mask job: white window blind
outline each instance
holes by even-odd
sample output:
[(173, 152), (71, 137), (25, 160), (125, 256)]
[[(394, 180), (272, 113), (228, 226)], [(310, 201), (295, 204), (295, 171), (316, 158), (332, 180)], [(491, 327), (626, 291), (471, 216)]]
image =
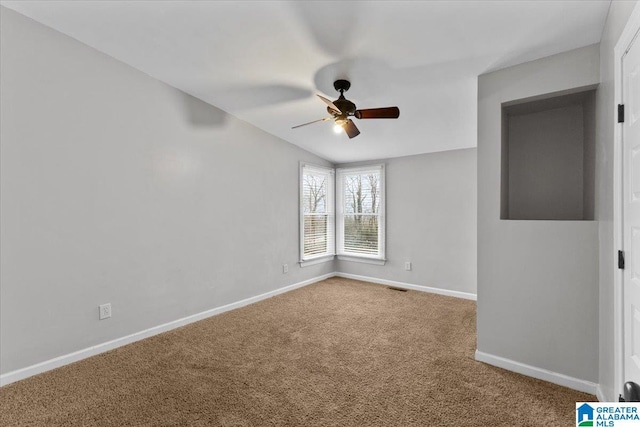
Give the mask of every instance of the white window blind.
[(338, 255), (369, 258), (383, 260), (385, 256), (384, 249), (385, 232), (384, 215), (384, 165), (377, 165), (364, 168), (352, 168), (338, 169), (337, 198), (337, 251)]
[(301, 214), (301, 260), (306, 261), (335, 255), (334, 178), (334, 170), (313, 165), (301, 164), (301, 194), (300, 198), (301, 204), (300, 208)]

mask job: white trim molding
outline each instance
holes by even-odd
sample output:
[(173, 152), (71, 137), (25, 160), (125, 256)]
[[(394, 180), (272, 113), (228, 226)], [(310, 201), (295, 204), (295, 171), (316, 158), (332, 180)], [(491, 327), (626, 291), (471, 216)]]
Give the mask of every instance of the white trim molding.
[(604, 392), (599, 384), (598, 383), (596, 390), (596, 396), (599, 402), (605, 402), (609, 401), (606, 397)]
[(579, 379), (544, 369), (490, 354), (476, 350), (475, 355), (475, 360), (481, 362), (517, 373), (549, 382), (583, 392), (597, 395), (599, 389), (598, 384), (588, 381)]
[[(30, 366), (0, 375), (0, 387), (96, 355), (138, 341), (232, 310), (243, 307), (280, 294), (334, 277), (339, 277), (419, 291), (472, 300), (477, 300), (476, 294), (424, 286), (389, 280), (338, 272), (332, 272), (290, 285), (262, 294), (182, 318), (135, 333), (58, 357)], [(553, 372), (475, 350), (475, 360), (488, 364), (567, 387), (596, 395), (601, 402), (605, 400), (603, 392), (597, 384)]]
[[(622, 134), (620, 125), (616, 123), (614, 127), (613, 182), (613, 223), (614, 249), (610, 255), (610, 261), (613, 266), (613, 276), (614, 330), (614, 376), (613, 380), (614, 394), (622, 392), (625, 380), (624, 369), (624, 345), (623, 328), (624, 324), (623, 307), (623, 270), (617, 268), (617, 250), (625, 250), (623, 243), (623, 202), (622, 198), (623, 174), (623, 163)], [(635, 6), (614, 48), (614, 103), (608, 107), (612, 110), (611, 119), (617, 118), (617, 105), (623, 103), (622, 96), (622, 59), (631, 45), (640, 27), (640, 1)]]
[(265, 293), (189, 316), (160, 325), (122, 337), (39, 363), (0, 375), (0, 386), (2, 386), (84, 359), (165, 332), (232, 310), (243, 307), (274, 296), (324, 280), (335, 276), (335, 273), (328, 273)]
[[(355, 167), (337, 168), (335, 184), (336, 190), (335, 220), (336, 226), (336, 253), (341, 260), (362, 262), (372, 264), (383, 265), (386, 261), (385, 255), (386, 247), (386, 196), (385, 163)], [(378, 213), (369, 215), (378, 216), (378, 232), (377, 253), (373, 255), (352, 252), (345, 249), (344, 220), (346, 215), (353, 215), (356, 213), (346, 213), (345, 202), (345, 176), (355, 174), (364, 174), (366, 173), (378, 173), (380, 188)]]
[(306, 267), (323, 263), (333, 261), (335, 257), (335, 255), (329, 255), (327, 256), (323, 256), (318, 258), (314, 258), (309, 260), (301, 260), (299, 261), (300, 267)]
[[(302, 267), (333, 260), (335, 253), (335, 170), (332, 168), (300, 162), (299, 169), (299, 246), (300, 267)], [(325, 237), (326, 251), (318, 255), (314, 255), (305, 257), (304, 246), (305, 248), (305, 215), (325, 215), (327, 220)], [(305, 212), (304, 202), (305, 198), (305, 182), (304, 178), (305, 174), (325, 176), (325, 179), (324, 212)]]
[(368, 264), (377, 265), (385, 265), (386, 259), (373, 258), (357, 256), (338, 255), (337, 258), (342, 261), (357, 262)]
[(477, 296), (476, 294), (452, 290), (418, 285), (384, 279), (338, 272), (336, 272), (334, 276), (345, 278), (392, 286), (400, 288), (438, 294), (448, 296), (477, 301)]

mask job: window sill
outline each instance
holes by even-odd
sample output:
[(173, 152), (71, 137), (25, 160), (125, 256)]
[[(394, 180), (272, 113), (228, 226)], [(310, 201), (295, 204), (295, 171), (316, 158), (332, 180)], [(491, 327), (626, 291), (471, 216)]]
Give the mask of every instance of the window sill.
[(373, 258), (353, 256), (347, 255), (338, 255), (338, 260), (345, 261), (357, 262), (376, 265), (385, 265), (386, 261), (386, 259)]
[(328, 262), (334, 260), (335, 256), (336, 255), (328, 255), (330, 256), (325, 256), (308, 260), (303, 260), (299, 262), (300, 266), (302, 267), (306, 267), (323, 263)]

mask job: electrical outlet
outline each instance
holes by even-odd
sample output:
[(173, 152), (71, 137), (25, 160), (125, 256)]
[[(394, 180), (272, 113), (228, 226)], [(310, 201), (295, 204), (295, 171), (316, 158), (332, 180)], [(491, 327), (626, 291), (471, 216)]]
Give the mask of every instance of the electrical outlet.
[(407, 271), (411, 271), (412, 265), (411, 267), (411, 262), (405, 262), (405, 270)]
[(287, 274), (289, 270), (288, 265), (289, 264), (283, 264), (283, 274)]
[(109, 303), (105, 304), (99, 305), (99, 319), (102, 320), (106, 319), (111, 317), (111, 305), (112, 304)]

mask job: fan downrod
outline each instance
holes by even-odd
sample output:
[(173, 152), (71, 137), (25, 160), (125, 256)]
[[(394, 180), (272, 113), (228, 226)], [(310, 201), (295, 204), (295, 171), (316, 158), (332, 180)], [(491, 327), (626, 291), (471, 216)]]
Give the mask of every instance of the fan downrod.
[(348, 80), (340, 79), (335, 81), (334, 82), (334, 86), (335, 90), (340, 92), (342, 94), (343, 91), (348, 91), (351, 85), (351, 84)]

